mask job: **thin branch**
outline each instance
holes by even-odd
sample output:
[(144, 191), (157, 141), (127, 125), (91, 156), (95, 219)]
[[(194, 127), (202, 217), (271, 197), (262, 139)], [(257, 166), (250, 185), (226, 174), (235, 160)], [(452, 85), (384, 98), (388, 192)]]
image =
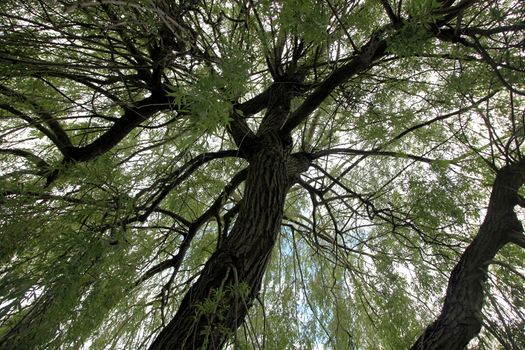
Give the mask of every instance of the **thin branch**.
[[(49, 128), (53, 133), (58, 144), (59, 149), (65, 154), (69, 154), (69, 151), (73, 146), (66, 132), (58, 122), (55, 117), (51, 115), (41, 106), (37, 103), (26, 96), (11, 89), (1, 84), (0, 85), (0, 93), (5, 96), (10, 97), (25, 103), (29, 104), (37, 115), (46, 123)], [(5, 107), (2, 108), (7, 110)]]
[(329, 0), (325, 0), (330, 8), (330, 9), (335, 17), (339, 24), (342, 28), (346, 35), (354, 51), (357, 51), (358, 49), (353, 40), (350, 34), (347, 29), (344, 25), (337, 11)]
[(474, 42), (473, 46), (483, 58), (491, 67), (497, 77), (504, 86), (511, 91), (515, 93), (520, 95), (525, 96), (525, 91), (522, 91), (515, 88), (504, 78), (499, 70), (498, 65), (492, 58), (488, 52), (483, 47), (477, 38), (473, 37)]
[(26, 122), (29, 126), (34, 127), (51, 140), (55, 145), (61, 151), (64, 156), (66, 156), (68, 152), (62, 149), (62, 145), (60, 141), (53, 132), (45, 127), (36, 120), (19, 110), (9, 105), (5, 104), (0, 104), (0, 109), (3, 109), (9, 112), (18, 117)]
[(467, 28), (463, 29), (462, 33), (469, 35), (477, 35), (488, 36), (501, 33), (508, 32), (513, 32), (523, 30), (525, 30), (525, 22), (521, 22), (516, 24), (491, 28), (487, 29), (472, 27)]
[(388, 144), (400, 139), (407, 134), (423, 127), (428, 126), (438, 121), (447, 119), (453, 116), (459, 115), (466, 112), (493, 97), (498, 91), (493, 91), (479, 100), (472, 102), (469, 106), (463, 107), (455, 111), (441, 115), (422, 123), (413, 126), (405, 130), (396, 136), (390, 141), (386, 144)]
[(162, 181), (166, 183), (158, 192), (152, 196), (153, 200), (148, 209), (140, 216), (139, 220), (145, 221), (147, 218), (158, 206), (170, 192), (191, 175), (201, 166), (212, 160), (229, 157), (238, 157), (239, 155), (237, 150), (225, 150), (223, 151), (204, 153), (192, 159), (165, 179)]
[(327, 149), (316, 152), (311, 155), (315, 159), (328, 155), (335, 154), (342, 154), (363, 155), (367, 155), (388, 156), (398, 158), (405, 158), (428, 163), (432, 163), (438, 161), (438, 160), (415, 155), (398, 152), (389, 151), (369, 150), (362, 150), (347, 148), (335, 148), (331, 149)]
[(198, 218), (189, 225), (188, 231), (179, 247), (178, 253), (172, 258), (159, 263), (151, 268), (134, 283), (138, 285), (159, 273), (167, 269), (172, 268), (174, 269), (173, 274), (176, 274), (181, 265), (193, 239), (199, 229), (219, 211), (227, 197), (246, 179), (247, 174), (247, 170), (243, 169), (233, 177), (216, 199), (208, 208), (205, 212), (201, 214)]
[(525, 281), (525, 275), (519, 271), (509, 264), (505, 262), (498, 260), (493, 259), (493, 260), (490, 261), (490, 263), (495, 265), (499, 265), (510, 270), (511, 271)]

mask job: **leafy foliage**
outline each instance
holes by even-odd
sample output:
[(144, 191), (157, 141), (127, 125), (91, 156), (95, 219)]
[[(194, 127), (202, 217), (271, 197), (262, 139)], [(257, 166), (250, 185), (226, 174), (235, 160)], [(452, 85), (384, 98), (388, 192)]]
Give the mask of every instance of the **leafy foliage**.
[[(274, 1), (87, 1), (7, 0), (0, 5), (0, 349), (88, 348), (99, 349), (146, 348), (176, 313), (186, 293), (235, 226), (247, 195), (244, 191), (247, 170), (252, 166), (251, 152), (265, 142), (251, 142), (263, 132), (278, 91), (289, 91), (291, 110), (279, 124), (279, 133), (290, 133), (292, 159), (308, 159), (307, 169), (292, 174), (281, 229), (259, 292), (255, 293), (243, 281), (214, 291), (196, 306), (205, 317), (222, 319), (230, 307), (223, 296), (234, 296), (252, 309), (238, 330), (222, 329), (231, 348), (409, 349), (425, 327), (439, 314), (451, 270), (477, 232), (486, 211), (497, 169), (522, 161), (524, 135), (523, 22), (524, 3), (516, 1), (457, 2), (429, 0), (395, 1), (298, 0)], [(524, 248), (510, 243), (500, 250), (489, 270), (482, 331), (470, 349), (518, 349), (525, 346)], [(295, 125), (293, 117), (313, 106)]]

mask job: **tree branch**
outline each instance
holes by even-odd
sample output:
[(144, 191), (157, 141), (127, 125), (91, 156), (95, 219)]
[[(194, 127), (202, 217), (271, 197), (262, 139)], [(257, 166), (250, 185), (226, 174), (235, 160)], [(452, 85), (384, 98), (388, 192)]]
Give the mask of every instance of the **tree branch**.
[(46, 161), (32, 153), (28, 151), (20, 149), (0, 149), (0, 154), (10, 154), (18, 156), (25, 158), (40, 168), (42, 168), (42, 170), (49, 169), (49, 165)]
[(486, 29), (474, 27), (469, 27), (462, 30), (463, 33), (469, 35), (469, 36), (476, 35), (489, 36), (495, 34), (525, 30), (525, 22), (522, 22), (511, 25), (502, 26)]
[(72, 151), (70, 156), (71, 160), (79, 162), (92, 160), (98, 156), (103, 154), (111, 149), (123, 139), (136, 127), (156, 113), (162, 110), (171, 108), (172, 106), (168, 96), (155, 93), (139, 102), (133, 107), (124, 107), (125, 112), (122, 117), (117, 120), (108, 130), (91, 143), (82, 147), (75, 147)]
[(512, 232), (510, 235), (510, 242), (511, 242), (519, 246), (524, 249), (525, 249), (525, 234), (524, 236), (523, 232)]
[(331, 149), (327, 149), (313, 153), (311, 158), (316, 159), (327, 155), (336, 154), (366, 155), (389, 156), (399, 158), (405, 158), (428, 163), (432, 163), (438, 161), (435, 159), (428, 158), (421, 156), (413, 155), (400, 152), (387, 151), (373, 150), (362, 150), (347, 148), (335, 148)]
[(497, 63), (495, 62), (476, 37), (472, 37), (474, 41), (473, 46), (476, 50), (483, 58), (486, 62), (493, 70), (496, 76), (505, 87), (511, 91), (522, 96), (525, 96), (525, 91), (522, 91), (515, 88), (505, 79), (499, 70)]
[(337, 69), (321, 83), (290, 116), (280, 131), (284, 134), (290, 133), (294, 129), (310, 115), (331, 93), (335, 88), (349, 79), (353, 76), (362, 72), (369, 68), (374, 62), (385, 54), (387, 46), (386, 40), (380, 38), (381, 31), (376, 31), (367, 43), (363, 47), (359, 53), (347, 63)]
[(399, 25), (400, 21), (401, 20), (397, 17), (389, 3), (388, 0), (379, 0), (384, 9), (388, 16), (393, 26), (396, 27)]
[(268, 106), (270, 92), (270, 88), (268, 88), (249, 100), (242, 103), (237, 103), (233, 105), (232, 116), (231, 114), (232, 120), (228, 126), (227, 129), (229, 133), (232, 137), (235, 143), (242, 153), (245, 149), (250, 146), (255, 136), (253, 132), (249, 127), (245, 120), (248, 117), (261, 111)]
[(156, 194), (152, 195), (152, 202), (143, 214), (139, 216), (139, 221), (145, 221), (150, 214), (151, 214), (170, 192), (191, 175), (201, 166), (212, 160), (221, 158), (232, 157), (238, 157), (239, 155), (238, 150), (225, 150), (223, 151), (204, 153), (192, 159), (167, 177), (167, 178), (162, 181), (166, 183)]
[(154, 266), (144, 273), (135, 283), (136, 286), (157, 274), (172, 267), (175, 275), (177, 273), (188, 249), (199, 228), (214, 216), (214, 214), (218, 212), (228, 197), (246, 178), (248, 170), (244, 169), (235, 175), (207, 210), (203, 213), (194, 221), (189, 226), (188, 231), (183, 240), (179, 248), (177, 255)]
[[(68, 155), (70, 150), (73, 146), (67, 134), (55, 118), (51, 115), (41, 106), (24, 95), (13, 90), (1, 84), (0, 85), (0, 93), (8, 97), (14, 98), (28, 104), (43, 121), (53, 133), (54, 137), (52, 138), (64, 155)], [(4, 105), (1, 107), (6, 110), (10, 110)], [(22, 113), (18, 113), (18, 117), (24, 114)], [(15, 108), (11, 108), (12, 114)], [(49, 137), (48, 133), (45, 134)]]

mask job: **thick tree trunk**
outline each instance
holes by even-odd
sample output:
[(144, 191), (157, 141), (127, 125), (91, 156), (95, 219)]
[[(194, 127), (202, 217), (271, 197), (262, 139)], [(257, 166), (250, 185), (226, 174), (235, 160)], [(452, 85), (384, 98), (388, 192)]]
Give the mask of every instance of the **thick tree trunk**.
[(247, 312), (260, 289), (262, 277), (280, 228), (286, 194), (289, 187), (289, 178), (287, 170), (288, 152), (277, 133), (270, 132), (259, 138), (259, 149), (250, 160), (244, 196), (237, 220), (231, 232), (218, 249), (209, 259), (196, 283), (192, 286), (183, 299), (176, 314), (151, 345), (150, 350), (185, 349), (219, 349), (242, 323)]
[(482, 324), (481, 317), (484, 295), (484, 287), (490, 262), (501, 248), (507, 243), (515, 241), (514, 237), (523, 236), (523, 228), (514, 211), (514, 207), (518, 202), (518, 190), (525, 181), (525, 161), (506, 166), (498, 171), (493, 187), (485, 219), (472, 243), (466, 249), (451, 274), (443, 307), (440, 315), (424, 332), (412, 347), (411, 350), (461, 350), (480, 332)]

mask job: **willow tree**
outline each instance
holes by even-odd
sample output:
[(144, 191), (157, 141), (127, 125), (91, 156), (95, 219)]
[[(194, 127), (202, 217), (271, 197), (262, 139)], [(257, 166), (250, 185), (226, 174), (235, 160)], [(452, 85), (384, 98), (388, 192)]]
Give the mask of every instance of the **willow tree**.
[(0, 100), (1, 122), (0, 349), (217, 349), (222, 348), (445, 349), (522, 349), (525, 345), (524, 234), (516, 207), (524, 204), (519, 190), (525, 181), (524, 136), (524, 5), (523, 1), (427, 0), (236, 0), (230, 1), (166, 0), (113, 1), (7, 0), (0, 5)]

